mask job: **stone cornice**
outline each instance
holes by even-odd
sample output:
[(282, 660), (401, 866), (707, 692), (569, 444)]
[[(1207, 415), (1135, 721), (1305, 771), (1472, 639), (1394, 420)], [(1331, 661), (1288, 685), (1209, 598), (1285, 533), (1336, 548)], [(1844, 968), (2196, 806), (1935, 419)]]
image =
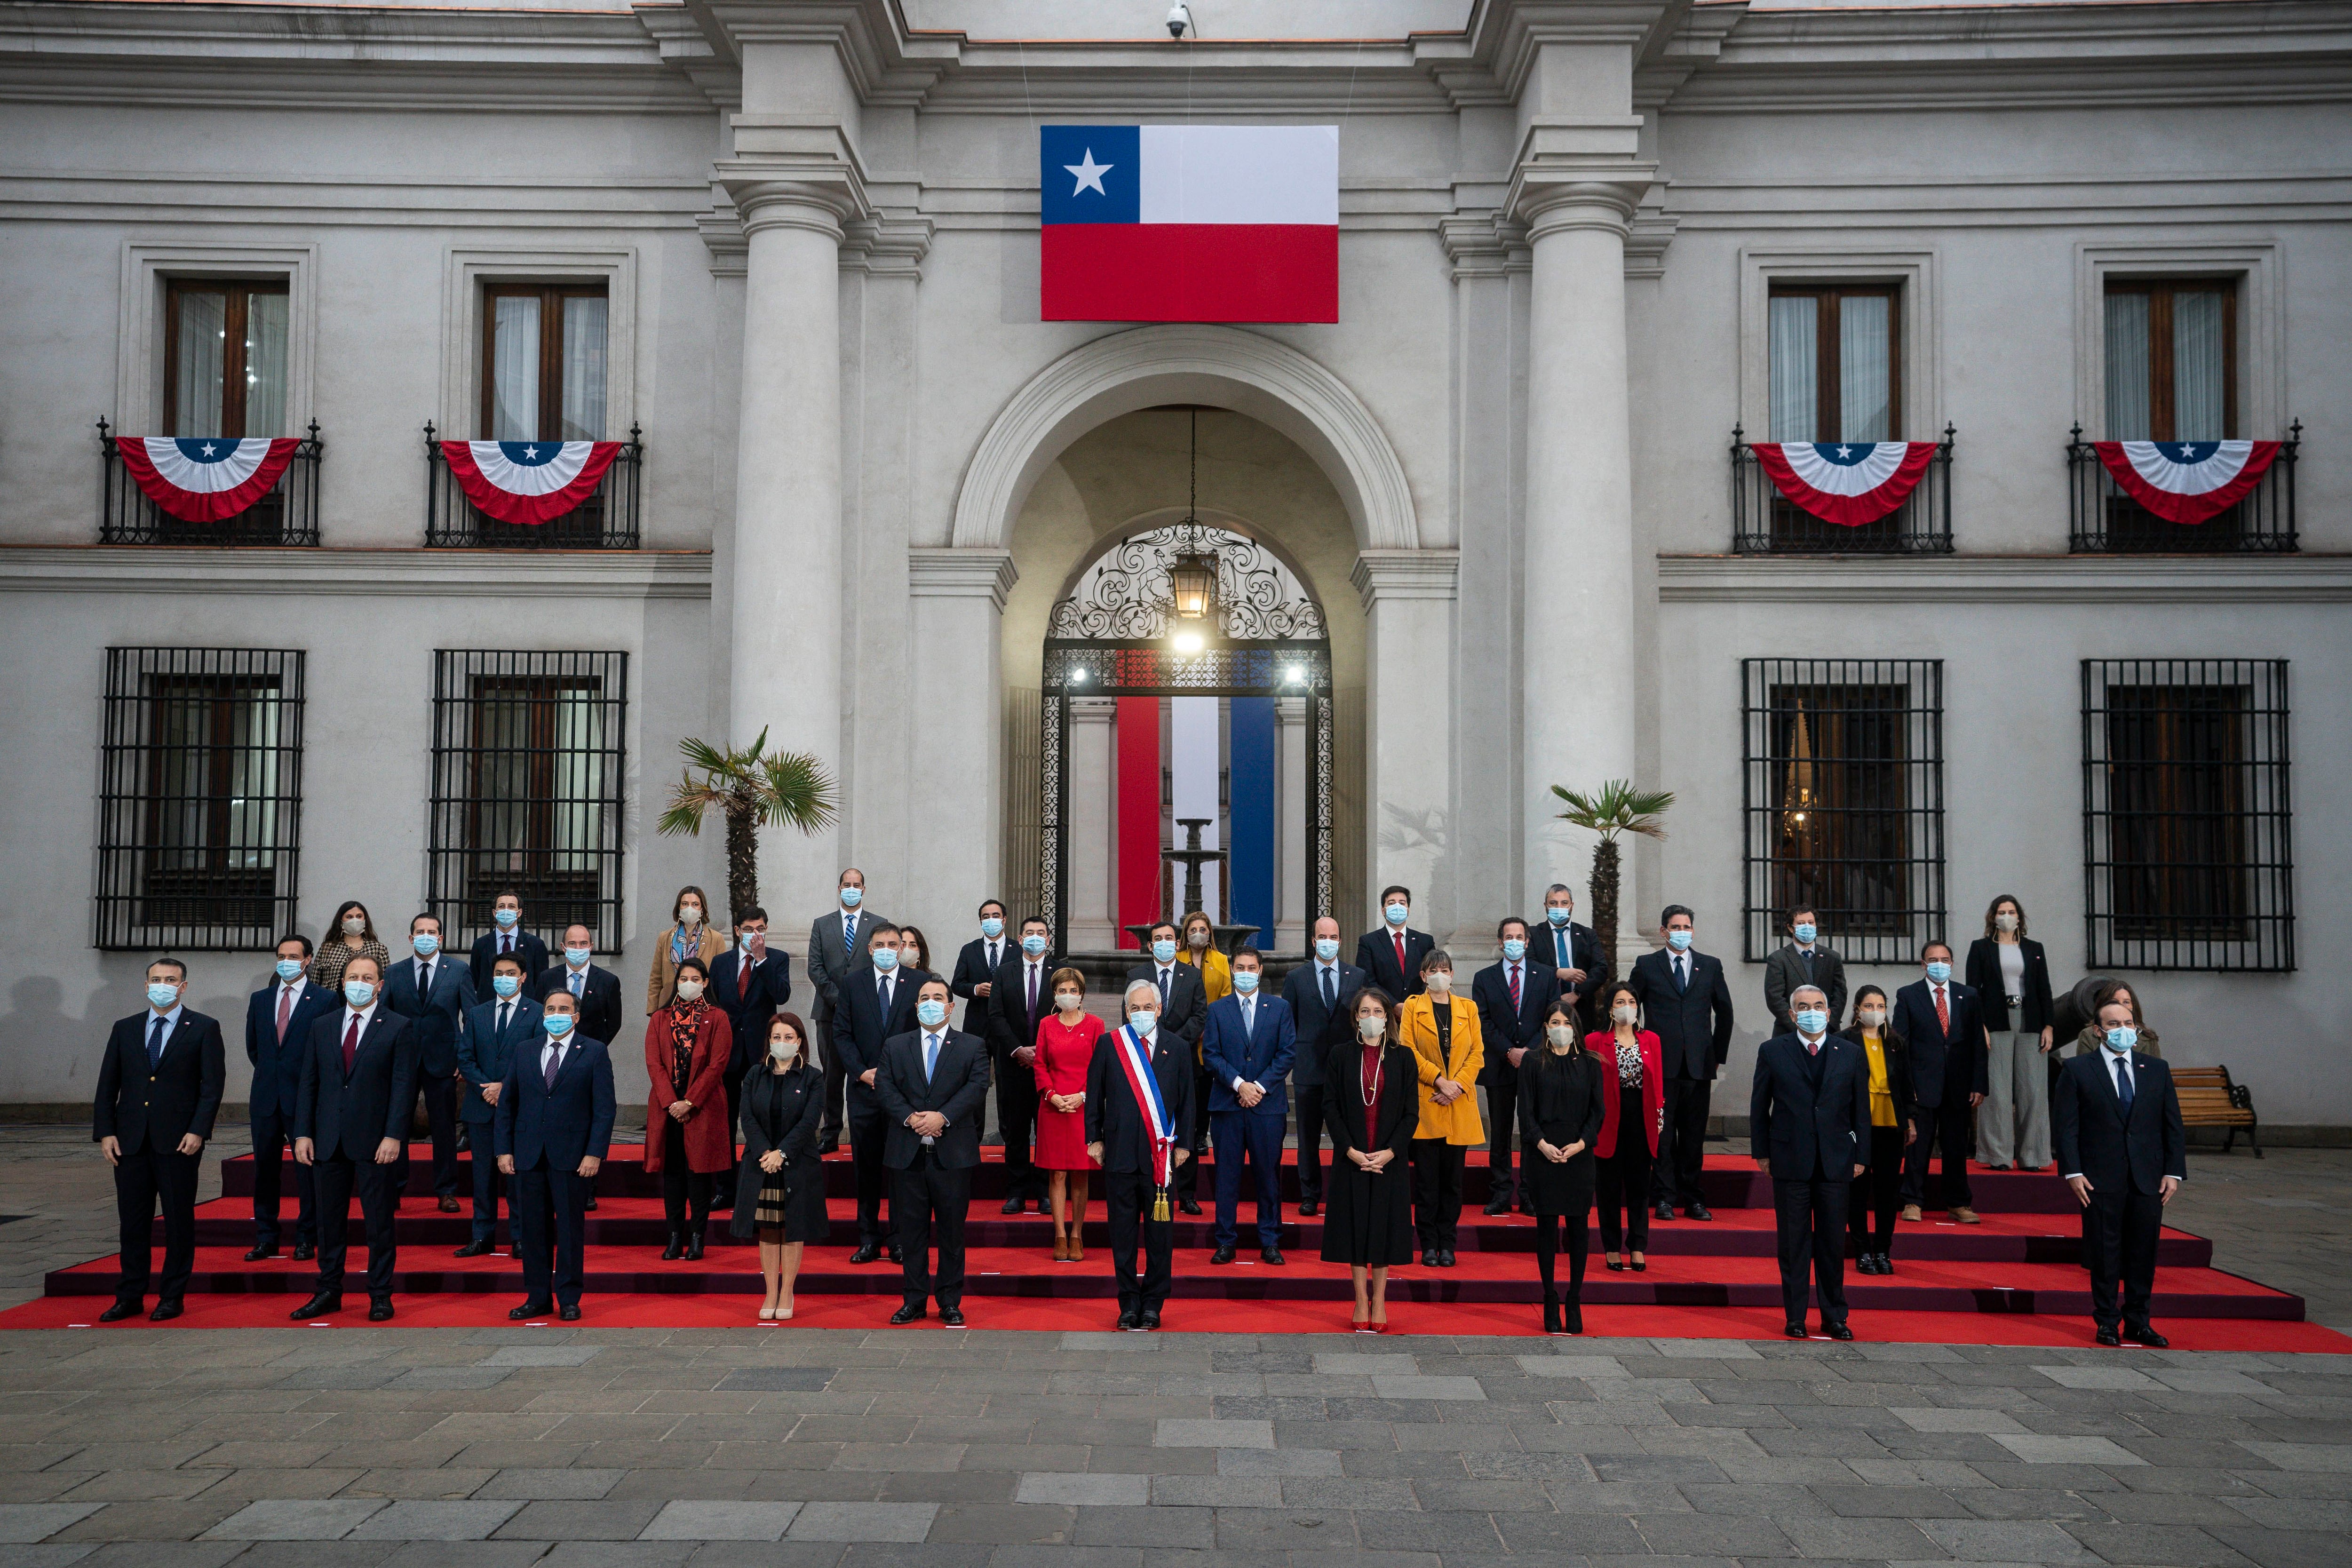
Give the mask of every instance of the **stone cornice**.
[(929, 217), (884, 215), (853, 221), (845, 226), (841, 260), (842, 268), (877, 277), (901, 277), (919, 281), (921, 264), (930, 246), (935, 226)]
[(767, 226), (820, 227), (839, 241), (849, 225), (877, 216), (854, 142), (841, 125), (828, 121), (740, 114), (733, 118), (735, 155), (718, 161), (714, 175), (731, 199), (747, 236)]
[(918, 547), (909, 548), (909, 594), (915, 597), (988, 597), (996, 610), (1002, 611), (1019, 576), (1010, 551), (982, 547)]
[(1656, 558), (1660, 600), (1666, 603), (1772, 603), (1906, 602), (2084, 605), (2090, 602), (2190, 605), (2352, 603), (2352, 554), (2155, 556), (2036, 554), (1905, 558), (1742, 557), (1714, 555), (1661, 555)]
[(1456, 598), (1461, 552), (1457, 550), (1370, 549), (1360, 552), (1350, 572), (1350, 583), (1357, 588), (1367, 613), (1381, 600), (1452, 601)]
[(462, 598), (709, 599), (712, 558), (708, 552), (635, 551), (512, 552), (459, 549), (212, 548), (204, 549), (129, 546), (0, 546), (0, 593), (90, 593), (163, 595), (334, 595)]

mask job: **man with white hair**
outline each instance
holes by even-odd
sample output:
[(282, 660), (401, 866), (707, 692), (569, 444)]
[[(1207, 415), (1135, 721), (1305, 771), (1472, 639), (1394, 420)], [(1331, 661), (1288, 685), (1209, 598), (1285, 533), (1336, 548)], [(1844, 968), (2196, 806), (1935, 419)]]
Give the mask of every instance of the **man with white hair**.
[[(1172, 1232), (1170, 1189), (1174, 1171), (1191, 1157), (1185, 1143), (1192, 1124), (1194, 1066), (1190, 1044), (1178, 1034), (1160, 1030), (1160, 992), (1155, 981), (1130, 980), (1123, 999), (1124, 1025), (1099, 1037), (1088, 1071), (1084, 1111), (1087, 1153), (1104, 1171), (1110, 1245), (1118, 1289), (1119, 1330), (1157, 1331), (1171, 1281)], [(1135, 1266), (1139, 1239), (1146, 1258), (1140, 1278)]]
[(1759, 1167), (1773, 1178), (1779, 1256), (1788, 1338), (1805, 1339), (1809, 1293), (1817, 1287), (1823, 1330), (1832, 1339), (1852, 1340), (1843, 1286), (1843, 1256), (1851, 1183), (1866, 1170), (1871, 1150), (1868, 1067), (1860, 1045), (1832, 1036), (1827, 992), (1809, 983), (1795, 989), (1789, 999), (1794, 1031), (1768, 1040), (1759, 1051), (1751, 1097), (1751, 1151)]

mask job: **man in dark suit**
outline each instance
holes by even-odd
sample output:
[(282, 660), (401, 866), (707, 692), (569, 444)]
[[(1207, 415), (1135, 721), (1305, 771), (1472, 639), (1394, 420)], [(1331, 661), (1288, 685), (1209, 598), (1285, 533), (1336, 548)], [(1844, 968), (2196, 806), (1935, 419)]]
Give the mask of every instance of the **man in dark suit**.
[[(440, 921), (427, 912), (413, 917), (409, 932), (414, 957), (393, 963), (384, 979), (383, 1005), (412, 1022), (418, 1047), (418, 1089), (425, 1100), (433, 1153), (433, 1179), (440, 1213), (457, 1213), (456, 1155), (457, 1076), (457, 1047), (467, 1013), (478, 1002), (469, 969), (440, 952)], [(405, 1140), (393, 1176), (395, 1197), (404, 1194), (410, 1167)]]
[(1580, 1030), (1589, 1034), (1608, 1022), (1592, 1018), (1592, 1001), (1614, 978), (1603, 950), (1591, 928), (1573, 921), (1574, 892), (1565, 884), (1554, 883), (1546, 890), (1546, 924), (1532, 935), (1530, 957), (1536, 962), (1549, 963), (1562, 996), (1575, 1005)]
[(519, 893), (510, 888), (496, 894), (492, 914), (493, 929), (476, 940), (470, 951), (469, 973), (477, 997), (489, 996), (497, 957), (513, 955), (520, 963), (522, 984), (528, 989), (535, 987), (541, 973), (550, 964), (549, 948), (540, 937), (521, 928), (521, 909)]
[[(1479, 1013), (1485, 1056), (1479, 1081), (1486, 1089), (1490, 1138), (1487, 1215), (1507, 1214), (1514, 1201), (1513, 1152), (1516, 1137), (1514, 1122), (1519, 1065), (1527, 1051), (1543, 1046), (1545, 1020), (1560, 995), (1555, 965), (1532, 957), (1529, 928), (1523, 919), (1508, 916), (1498, 924), (1497, 936), (1504, 958), (1473, 976), (1472, 999)], [(1529, 1212), (1528, 1196), (1520, 1192), (1517, 1200)]]
[(2084, 1253), (2092, 1279), (2093, 1312), (2099, 1344), (2113, 1346), (2125, 1340), (2160, 1349), (2169, 1342), (2150, 1323), (2150, 1303), (2163, 1210), (2185, 1179), (2185, 1134), (2177, 1089), (2163, 1059), (2137, 1051), (2137, 1032), (2129, 1002), (2113, 1002), (2099, 1010), (2102, 1048), (2064, 1061), (2053, 1107), (2057, 1166), (2084, 1210)]
[(499, 1172), (511, 1179), (520, 1258), (524, 1266), (526, 1300), (509, 1313), (513, 1321), (543, 1316), (553, 1307), (562, 1321), (579, 1321), (583, 1272), (586, 1196), (607, 1153), (617, 1105), (606, 1043), (578, 1037), (576, 1013), (567, 992), (548, 997), (541, 1022), (541, 1042), (515, 1049), (496, 1109), (495, 1137)]
[(1293, 1011), (1297, 1043), (1292, 1085), (1297, 1136), (1299, 1200), (1297, 1212), (1303, 1218), (1318, 1215), (1323, 1194), (1322, 1134), (1326, 1114), (1326, 1068), (1330, 1051), (1349, 1034), (1346, 1003), (1368, 981), (1363, 970), (1339, 960), (1340, 929), (1337, 920), (1325, 915), (1312, 923), (1310, 961), (1294, 969), (1285, 982), (1283, 996)]
[[(493, 1250), (497, 1220), (499, 1169), (495, 1158), (495, 1116), (516, 1052), (535, 1047), (541, 1037), (542, 1005), (522, 994), (521, 959), (514, 953), (502, 953), (494, 958), (490, 996), (470, 1010), (458, 1048), (458, 1065), (465, 1089), (459, 1113), (471, 1129), (469, 1163), (473, 1191), (473, 1216), (470, 1241), (455, 1252), (460, 1258), (481, 1256)], [(512, 1205), (512, 1184), (509, 1184), (510, 1216), (520, 1213)], [(513, 1243), (520, 1246), (519, 1218)], [(557, 994), (570, 995), (559, 986)]]
[(164, 1222), (165, 1257), (152, 1321), (180, 1317), (195, 1251), (194, 1204), (203, 1148), (211, 1136), (225, 1088), (225, 1046), (217, 1021), (184, 1007), (187, 965), (176, 958), (159, 958), (146, 968), (146, 1011), (114, 1023), (100, 1069), (93, 1111), (93, 1137), (114, 1172), (120, 1228), (120, 1273), (115, 1302), (98, 1316), (100, 1321), (117, 1321), (142, 1310), (152, 1271), (152, 1229), (159, 1201)]
[[(1159, 1026), (1160, 997), (1156, 984), (1147, 978), (1129, 981), (1122, 1001), (1125, 1024), (1098, 1040), (1089, 1067), (1084, 1111), (1087, 1153), (1103, 1168), (1107, 1215), (1120, 1310), (1117, 1327), (1129, 1331), (1157, 1331), (1172, 1276), (1172, 1216), (1159, 1207), (1177, 1170), (1191, 1161), (1180, 1131), (1189, 1125), (1195, 1077), (1192, 1050), (1183, 1039)], [(1135, 1265), (1139, 1243), (1146, 1259), (1140, 1277)], [(1154, 1103), (1149, 1109), (1138, 1097), (1138, 1086)], [(1166, 1136), (1154, 1138), (1155, 1121)]]
[(1661, 1039), (1664, 1122), (1656, 1161), (1654, 1219), (1669, 1221), (1678, 1202), (1688, 1218), (1706, 1221), (1713, 1216), (1701, 1199), (1701, 1179), (1712, 1082), (1727, 1058), (1734, 1025), (1730, 993), (1719, 960), (1695, 951), (1695, 917), (1687, 906), (1669, 905), (1661, 917), (1665, 947), (1641, 956), (1630, 976), (1650, 1026)]
[(374, 958), (357, 955), (347, 962), (342, 973), (343, 1005), (313, 1025), (296, 1101), (296, 1159), (314, 1171), (320, 1215), (319, 1282), (315, 1294), (289, 1316), (299, 1322), (341, 1310), (350, 1205), (355, 1188), (361, 1201), (368, 1255), (369, 1321), (388, 1321), (394, 1314), (391, 1294), (396, 1266), (396, 1207), (391, 1170), (404, 1151), (417, 1091), (418, 1044), (410, 1021), (383, 1004), (383, 974)]
[(1034, 914), (1023, 920), (1019, 950), (1005, 958), (991, 979), (987, 1043), (992, 1055), (998, 1122), (1003, 1143), (1007, 1192), (1001, 1212), (1009, 1215), (1023, 1213), (1024, 1201), (1034, 1199), (1041, 1215), (1045, 1209), (1045, 1175), (1034, 1165), (1032, 1143), (1036, 1119), (1037, 1091), (1034, 1068), (1038, 1025), (1054, 1011), (1051, 980), (1054, 965), (1048, 952), (1051, 926)]
[(1893, 1027), (1907, 1040), (1915, 1097), (1916, 1135), (1907, 1149), (1903, 1219), (1921, 1220), (1931, 1145), (1941, 1143), (1942, 1160), (1938, 1201), (1957, 1224), (1979, 1224), (1966, 1172), (1973, 1112), (1987, 1092), (1988, 1042), (1979, 997), (1973, 989), (1952, 979), (1951, 948), (1935, 940), (1922, 947), (1923, 979), (1897, 991)]
[(593, 963), (593, 933), (583, 923), (567, 927), (562, 939), (562, 962), (532, 977), (526, 972), (521, 994), (543, 1005), (546, 997), (561, 990), (573, 996), (579, 1021), (577, 1026), (584, 1037), (612, 1042), (622, 1029), (622, 988), (616, 973)]
[(1819, 938), (1816, 910), (1801, 903), (1790, 910), (1786, 924), (1791, 940), (1767, 957), (1764, 980), (1765, 1000), (1778, 1034), (1793, 1030), (1790, 999), (1798, 986), (1818, 984), (1826, 995), (1832, 1032), (1841, 1028), (1848, 990), (1841, 956)]
[[(253, 1069), (248, 1105), (254, 1163), (255, 1246), (247, 1255), (247, 1261), (257, 1261), (277, 1255), (280, 1239), (279, 1210), (285, 1157), (291, 1148), (294, 1103), (299, 1082), (300, 1065), (312, 1023), (335, 1009), (335, 994), (308, 978), (312, 946), (305, 936), (290, 934), (278, 943), (274, 981), (249, 998), (246, 1034), (247, 1052)], [(314, 1185), (310, 1170), (297, 1163), (292, 1173), (298, 1198), (294, 1258), (306, 1261), (314, 1257), (318, 1233)]]
[(895, 924), (876, 921), (859, 935), (868, 962), (841, 982), (832, 1038), (846, 1079), (846, 1109), (856, 1187), (858, 1245), (849, 1260), (853, 1265), (875, 1262), (887, 1247), (891, 1262), (901, 1262), (901, 1248), (894, 1229), (882, 1219), (882, 1203), (889, 1184), (886, 1157), (888, 1120), (875, 1089), (887, 1040), (914, 1029), (919, 988), (898, 972), (901, 936)]
[[(872, 1089), (888, 1128), (885, 1161), (893, 1173), (892, 1209), (903, 1271), (902, 1305), (888, 1321), (899, 1326), (924, 1317), (927, 1299), (936, 1297), (943, 1326), (959, 1327), (965, 1321), (960, 1305), (965, 1280), (965, 1226), (972, 1173), (981, 1163), (979, 1138), (988, 1094), (990, 1069), (988, 1045), (978, 1037), (947, 1027), (951, 994), (948, 982), (933, 975), (920, 981), (914, 1028), (887, 1039)], [(930, 1267), (933, 1242), (937, 1245), (937, 1268)]]
[(1181, 1039), (1193, 1058), (1195, 1081), (1190, 1100), (1191, 1121), (1177, 1133), (1193, 1155), (1178, 1174), (1175, 1191), (1181, 1213), (1194, 1216), (1202, 1213), (1196, 1195), (1199, 1156), (1207, 1148), (1209, 1081), (1200, 1057), (1200, 1045), (1204, 1032), (1207, 1005), (1202, 971), (1194, 965), (1175, 963), (1179, 933), (1175, 925), (1162, 921), (1150, 931), (1147, 962), (1129, 969), (1128, 982), (1140, 979), (1150, 982), (1158, 992), (1157, 1027)]
[(1215, 1220), (1212, 1265), (1231, 1264), (1236, 1255), (1237, 1216), (1244, 1158), (1255, 1181), (1257, 1237), (1261, 1262), (1281, 1266), (1280, 1180), (1283, 1141), (1287, 1117), (1286, 1083), (1297, 1052), (1297, 1026), (1289, 1006), (1282, 998), (1259, 995), (1264, 963), (1255, 949), (1244, 947), (1231, 955), (1234, 992), (1209, 1006), (1201, 1051), (1211, 1086), (1211, 1121), (1215, 1151)]
[(1432, 934), (1409, 928), (1412, 894), (1408, 888), (1392, 884), (1382, 892), (1383, 928), (1360, 936), (1355, 961), (1373, 983), (1398, 1003), (1425, 989), (1421, 975), (1421, 962), (1436, 945)]
[(1759, 1167), (1773, 1178), (1779, 1259), (1788, 1338), (1805, 1339), (1809, 1287), (1818, 1289), (1823, 1330), (1832, 1340), (1852, 1340), (1843, 1286), (1843, 1259), (1851, 1182), (1866, 1169), (1870, 1152), (1869, 1072), (1862, 1047), (1832, 1035), (1827, 994), (1818, 985), (1806, 984), (1789, 997), (1796, 1027), (1760, 1047), (1753, 1081), (1750, 1108), (1751, 1151)]
[[(753, 1064), (764, 1059), (769, 1020), (791, 999), (790, 953), (769, 944), (766, 910), (754, 905), (736, 913), (734, 947), (711, 962), (707, 996), (725, 1012), (730, 1024), (731, 1051), (724, 1079), (730, 1130), (739, 1126), (740, 1083)], [(713, 1202), (717, 1208), (732, 1209), (736, 1172), (731, 1168), (717, 1176)]]
[(819, 1154), (831, 1153), (837, 1148), (845, 1122), (845, 1087), (850, 1077), (833, 1033), (843, 1005), (845, 984), (866, 971), (870, 939), (877, 929), (890, 923), (862, 907), (866, 883), (861, 869), (851, 868), (842, 870), (836, 887), (836, 908), (813, 921), (805, 954), (806, 973), (814, 992), (810, 1016), (819, 1058), (825, 1071), (825, 1104), (820, 1131)]
[(980, 936), (961, 947), (950, 982), (952, 994), (966, 1001), (963, 1031), (987, 1038), (991, 1036), (990, 1004), (995, 973), (1014, 946), (1006, 930), (1006, 911), (1003, 902), (991, 898), (979, 905)]

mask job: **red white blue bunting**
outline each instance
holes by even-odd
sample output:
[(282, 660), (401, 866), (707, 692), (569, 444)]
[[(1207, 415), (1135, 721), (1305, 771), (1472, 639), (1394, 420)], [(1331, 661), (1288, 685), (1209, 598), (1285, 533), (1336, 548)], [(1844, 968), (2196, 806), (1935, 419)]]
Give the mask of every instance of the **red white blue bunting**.
[(2095, 453), (2119, 488), (2149, 512), (2177, 524), (2198, 524), (2231, 507), (2253, 488), (2278, 455), (2280, 441), (2228, 440), (2187, 442), (2106, 441), (2093, 443)]
[(118, 437), (115, 449), (135, 484), (163, 512), (184, 521), (201, 522), (225, 520), (247, 510), (279, 481), (299, 445), (296, 437)]
[(1925, 475), (1937, 449), (1937, 442), (1756, 443), (1752, 448), (1759, 462), (1781, 494), (1802, 510), (1840, 526), (1861, 526), (1884, 517), (1900, 506)]
[(513, 441), (444, 441), (442, 445), (446, 459), (463, 493), (473, 506), (497, 521), (512, 524), (540, 525), (573, 510), (593, 492), (618, 453), (621, 443), (613, 441), (520, 442)]

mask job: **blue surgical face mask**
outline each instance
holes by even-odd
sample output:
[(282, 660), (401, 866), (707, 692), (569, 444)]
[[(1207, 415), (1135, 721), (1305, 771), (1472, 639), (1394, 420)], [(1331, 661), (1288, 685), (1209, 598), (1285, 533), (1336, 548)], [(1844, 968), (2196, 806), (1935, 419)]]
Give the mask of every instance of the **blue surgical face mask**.
[(290, 981), (301, 975), (304, 971), (304, 964), (300, 960), (281, 958), (276, 963), (275, 972), (281, 980)]
[(1517, 963), (1524, 959), (1527, 950), (1527, 942), (1522, 939), (1506, 939), (1502, 945), (1504, 956), (1508, 961)]
[(167, 1010), (179, 1001), (180, 991), (177, 985), (170, 983), (155, 982), (147, 985), (145, 994), (151, 1005), (157, 1008)]
[(1154, 959), (1159, 963), (1164, 965), (1171, 963), (1174, 960), (1176, 952), (1176, 944), (1172, 939), (1162, 939), (1154, 942), (1151, 949)]
[(512, 929), (519, 921), (519, 910), (508, 909), (499, 909), (494, 911), (493, 917), (496, 923), (502, 929)]
[(924, 1026), (935, 1028), (944, 1024), (947, 1016), (947, 1005), (935, 998), (925, 998), (919, 1003), (917, 1012), (918, 1019)]
[(1327, 963), (1336, 962), (1339, 955), (1339, 944), (1337, 939), (1318, 939), (1315, 943), (1315, 952), (1318, 959)]
[(844, 908), (855, 910), (862, 903), (863, 889), (855, 887), (845, 887), (839, 890), (839, 900)]
[(1550, 925), (1557, 929), (1569, 926), (1573, 910), (1559, 907), (1547, 908), (1547, 917)]
[(1817, 927), (1810, 922), (1797, 924), (1793, 928), (1793, 935), (1799, 944), (1810, 944), (1815, 940)]
[(892, 948), (873, 948), (871, 952), (872, 960), (877, 969), (887, 972), (896, 969), (898, 963), (898, 952)]
[(429, 958), (437, 952), (440, 944), (438, 936), (431, 933), (419, 933), (412, 937), (412, 945), (418, 956)]
[(1927, 963), (1925, 967), (1927, 975), (1931, 982), (1940, 984), (1948, 983), (1951, 973), (1951, 966), (1948, 962), (1934, 961)]
[(1147, 1008), (1134, 1012), (1129, 1018), (1129, 1025), (1139, 1037), (1149, 1039), (1155, 1034), (1157, 1024), (1157, 1015), (1155, 1010)]
[(542, 1028), (549, 1036), (559, 1038), (572, 1031), (575, 1021), (570, 1013), (551, 1011), (542, 1016)]
[(1384, 908), (1384, 916), (1388, 923), (1393, 926), (1404, 926), (1409, 917), (1409, 905), (1398, 902), (1390, 902)]
[(984, 938), (992, 941), (999, 939), (1002, 935), (1004, 928), (1004, 921), (999, 917), (984, 917), (981, 922), (981, 928)]
[(1231, 975), (1234, 990), (1241, 994), (1247, 995), (1255, 992), (1259, 985), (1260, 974), (1256, 970), (1235, 969)]
[(741, 951), (747, 953), (751, 952), (756, 936), (761, 934), (746, 931), (739, 933), (739, 944)]
[(344, 981), (343, 991), (348, 1002), (352, 1007), (364, 1008), (374, 999), (375, 986), (370, 983), (354, 980)]
[(1803, 1009), (1795, 1013), (1794, 1019), (1798, 1028), (1802, 1034), (1817, 1036), (1825, 1033), (1828, 1026), (1828, 1016), (1825, 1011), (1819, 1009)]
[(2105, 1044), (2110, 1051), (2119, 1054), (2127, 1052), (2135, 1047), (2138, 1037), (2138, 1032), (2135, 1026), (2122, 1026), (2109, 1028), (2105, 1033)]
[(493, 977), (492, 984), (495, 994), (501, 999), (511, 998), (520, 992), (520, 979), (513, 974), (499, 974)]
[(1021, 945), (1024, 953), (1033, 958), (1042, 956), (1046, 951), (1049, 940), (1043, 934), (1033, 932), (1023, 937)]
[(1675, 930), (1666, 933), (1667, 944), (1677, 952), (1685, 952), (1689, 949), (1693, 942), (1694, 932), (1688, 930)]
[(588, 948), (572, 948), (568, 947), (563, 950), (566, 964), (575, 968), (583, 968), (588, 967), (592, 954), (592, 950)]

